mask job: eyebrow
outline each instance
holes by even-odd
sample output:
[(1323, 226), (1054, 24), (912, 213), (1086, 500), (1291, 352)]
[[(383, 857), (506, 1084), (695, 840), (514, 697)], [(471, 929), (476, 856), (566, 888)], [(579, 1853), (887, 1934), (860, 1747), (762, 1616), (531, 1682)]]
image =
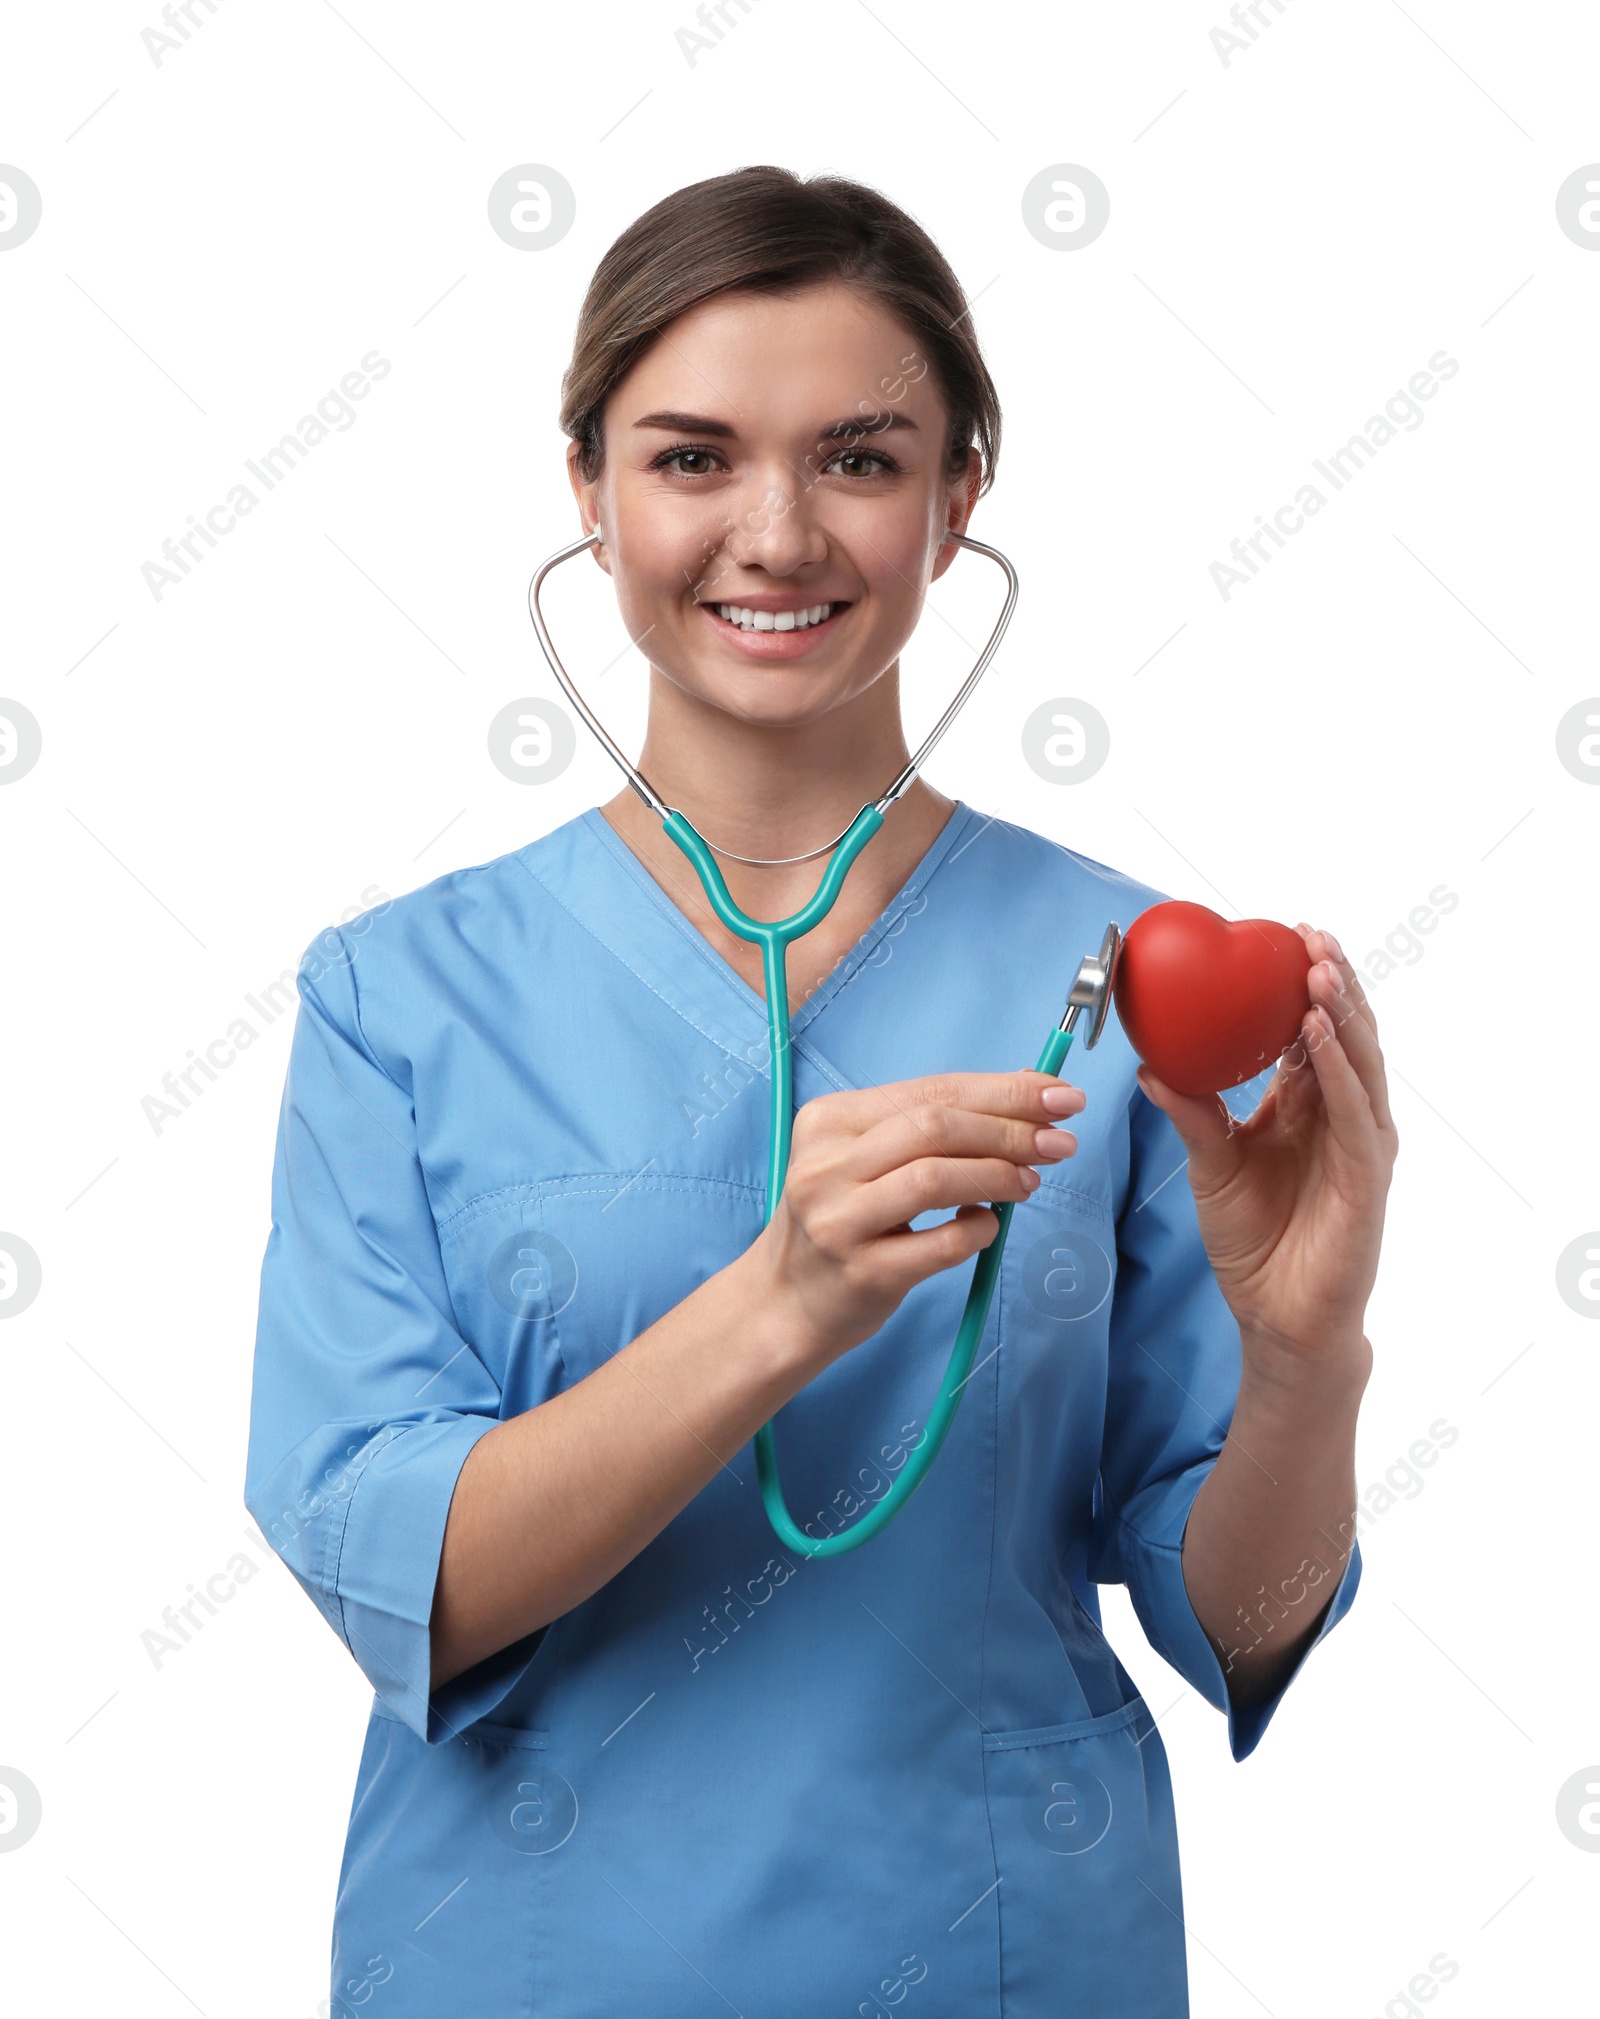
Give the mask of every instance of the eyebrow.
[[(707, 435), (723, 439), (735, 438), (738, 430), (730, 424), (710, 417), (674, 411), (657, 411), (640, 418), (633, 423), (634, 428), (654, 428), (666, 431)], [(818, 441), (844, 438), (854, 435), (870, 435), (897, 429), (917, 430), (917, 424), (907, 415), (883, 408), (873, 415), (841, 419), (818, 431)]]

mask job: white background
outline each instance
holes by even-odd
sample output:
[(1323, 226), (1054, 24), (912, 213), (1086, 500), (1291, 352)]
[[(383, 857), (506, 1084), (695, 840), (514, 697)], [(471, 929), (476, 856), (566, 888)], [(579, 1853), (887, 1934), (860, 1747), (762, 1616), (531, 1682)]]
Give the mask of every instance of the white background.
[[(1368, 1527), (1357, 1605), (1303, 1670), (1258, 1753), (1234, 1766), (1219, 1717), (1149, 1650), (1120, 1592), (1107, 1593), (1107, 1629), (1161, 1721), (1177, 1788), (1196, 2019), (1575, 2011), (1589, 1996), (1599, 1864), (1557, 1829), (1557, 1790), (1600, 1757), (1593, 1620), (1599, 1329), (1557, 1296), (1556, 1256), (1597, 1224), (1594, 887), (1600, 792), (1557, 762), (1556, 723), (1600, 687), (1593, 640), (1598, 256), (1557, 229), (1556, 188), (1600, 153), (1600, 22), (1586, 7), (1291, 0), (1225, 65), (1216, 6), (917, 8), (898, 0), (760, 0), (691, 68), (675, 39), (689, 2), (535, 9), (220, 2), (158, 66), (140, 41), (154, 6), (16, 10), (0, 85), (0, 154), (40, 186), (42, 226), (1, 260), (5, 694), (43, 724), (42, 761), (0, 794), (8, 968), (1, 1226), (42, 1256), (43, 1290), (0, 1330), (5, 1621), (0, 1759), (41, 1789), (42, 1827), (0, 1865), (4, 1974), (19, 2009), (308, 2018), (327, 1989), (328, 1922), (370, 1688), (285, 1570), (248, 1537), (242, 1485), (254, 1318), (288, 1016), (158, 1134), (140, 1107), (341, 914), (521, 845), (616, 789), (592, 744), (554, 784), (516, 785), (488, 763), (486, 725), (509, 700), (554, 693), (524, 613), (532, 565), (577, 532), (555, 417), (579, 296), (614, 234), (670, 187), (757, 160), (878, 184), (927, 224), (964, 281), (1005, 409), (999, 481), (972, 528), (1015, 557), (1024, 591), (1010, 639), (932, 782), (1156, 885), (1227, 912), (1329, 925), (1360, 964), (1442, 882), (1460, 901), (1372, 990), (1401, 1130), (1357, 1466), (1366, 1490), (1442, 1417), (1460, 1434)], [(337, 432), (159, 602), (139, 572), (373, 348), (393, 367)], [(1461, 370), (1259, 575), (1224, 601), (1208, 571), (1442, 348)], [(994, 574), (973, 556), (950, 572), (910, 651), (911, 695), (930, 710), (994, 610)], [(576, 226), (547, 250), (513, 250), (487, 226), (490, 184), (527, 161), (557, 167), (577, 192)], [(1111, 758), (1092, 780), (1045, 782), (1021, 760), (1020, 724), (1053, 697), (1090, 701), (1111, 727)], [(1060, 162), (1089, 166), (1111, 191), (1110, 226), (1092, 246), (1046, 248), (1023, 227), (1024, 185)], [(261, 1569), (188, 1645), (155, 1668), (140, 1635), (243, 1548)], [(570, 665), (601, 667), (623, 641), (591, 575), (551, 585)], [(601, 685), (620, 735), (637, 738), (640, 667), (627, 659)], [(1460, 1967), (1419, 2005), (1400, 1995), (1441, 1951)], [(1041, 949), (1070, 979), (1081, 947)]]

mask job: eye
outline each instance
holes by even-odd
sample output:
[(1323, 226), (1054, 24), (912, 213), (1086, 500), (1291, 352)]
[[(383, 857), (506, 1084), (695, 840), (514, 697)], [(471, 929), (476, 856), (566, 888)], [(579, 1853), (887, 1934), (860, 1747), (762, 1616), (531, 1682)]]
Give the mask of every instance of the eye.
[[(677, 444), (661, 452), (652, 459), (649, 467), (653, 469), (669, 469), (676, 475), (694, 477), (711, 474), (716, 466), (716, 452), (702, 446)], [(679, 467), (686, 461), (693, 466), (697, 462), (699, 466)]]
[(862, 448), (848, 448), (837, 452), (825, 467), (836, 467), (852, 463), (857, 467), (841, 469), (841, 473), (856, 481), (898, 471), (900, 466), (893, 457), (884, 452)]

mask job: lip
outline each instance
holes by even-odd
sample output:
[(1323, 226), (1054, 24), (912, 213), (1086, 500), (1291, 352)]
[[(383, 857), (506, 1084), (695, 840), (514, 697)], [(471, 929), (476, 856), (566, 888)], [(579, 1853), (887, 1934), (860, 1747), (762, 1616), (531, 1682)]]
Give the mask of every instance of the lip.
[[(747, 656), (763, 660), (787, 660), (802, 657), (830, 638), (835, 628), (855, 606), (849, 601), (835, 607), (833, 614), (821, 622), (801, 629), (780, 632), (747, 630), (719, 618), (713, 605), (704, 601), (697, 606), (706, 622), (715, 628), (717, 635)], [(747, 609), (776, 611), (800, 607), (792, 597), (768, 596), (720, 599)], [(811, 602), (835, 601), (818, 595)]]

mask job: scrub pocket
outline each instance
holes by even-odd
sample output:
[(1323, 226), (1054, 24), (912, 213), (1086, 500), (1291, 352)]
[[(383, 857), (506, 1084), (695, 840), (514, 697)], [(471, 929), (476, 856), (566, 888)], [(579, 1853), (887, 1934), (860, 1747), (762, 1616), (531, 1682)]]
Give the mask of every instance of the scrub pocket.
[(1009, 2019), (1101, 2019), (1186, 2019), (1189, 2010), (1175, 1814), (1165, 1750), (1144, 1700), (1137, 1696), (1117, 1710), (1092, 1719), (1032, 1730), (988, 1733), (983, 1737), (985, 1790), (997, 1866), (1003, 2014)]
[(335, 1911), (330, 2012), (333, 2019), (427, 2019), (460, 2009), (463, 1986), (471, 1985), (471, 2004), (478, 2013), (527, 2012), (534, 1969), (540, 1868), (574, 1833), (577, 1803), (570, 1785), (552, 1765), (547, 1733), (478, 1723), (439, 1745), (428, 1746), (381, 1704), (373, 1706), (354, 1793)]
[(749, 1246), (761, 1228), (761, 1194), (744, 1185), (647, 1167), (642, 1171), (599, 1171), (526, 1181), (478, 1198), (439, 1224), (441, 1248), (452, 1300), (463, 1331), (501, 1388), (505, 1414), (516, 1413), (585, 1378)]
[(540, 1184), (537, 1204), (539, 1228), (571, 1259), (572, 1293), (554, 1317), (553, 1332), (566, 1373), (573, 1382), (591, 1373), (743, 1252), (761, 1229), (761, 1200), (747, 1185), (651, 1167), (644, 1171), (595, 1173)]

